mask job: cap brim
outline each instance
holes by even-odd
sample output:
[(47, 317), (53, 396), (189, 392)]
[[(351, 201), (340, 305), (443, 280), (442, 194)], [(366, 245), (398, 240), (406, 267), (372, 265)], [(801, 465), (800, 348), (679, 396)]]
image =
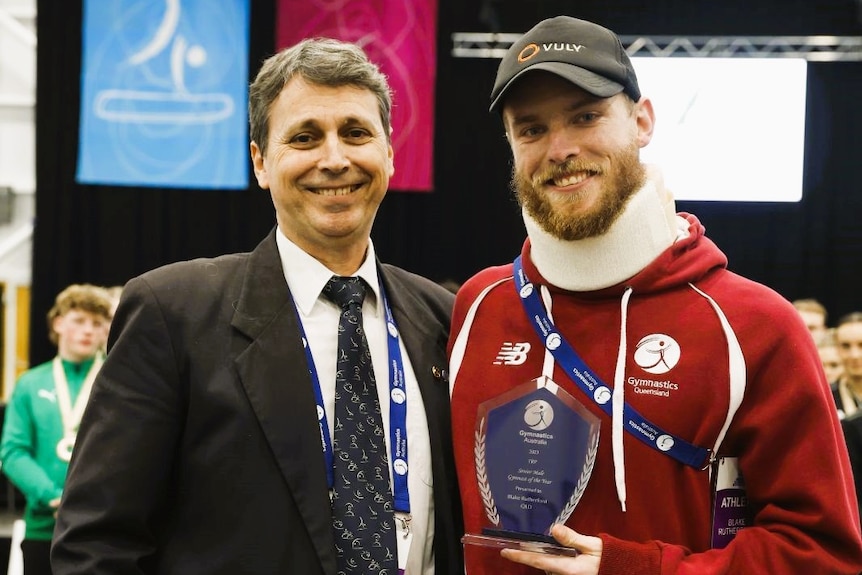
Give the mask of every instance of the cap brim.
[(520, 71), (507, 82), (496, 96), (491, 103), (489, 110), (493, 112), (499, 107), (502, 98), (516, 81), (528, 72), (540, 70), (550, 72), (567, 80), (591, 94), (598, 97), (604, 98), (616, 95), (624, 90), (623, 85), (583, 68), (560, 62), (536, 62), (536, 63)]

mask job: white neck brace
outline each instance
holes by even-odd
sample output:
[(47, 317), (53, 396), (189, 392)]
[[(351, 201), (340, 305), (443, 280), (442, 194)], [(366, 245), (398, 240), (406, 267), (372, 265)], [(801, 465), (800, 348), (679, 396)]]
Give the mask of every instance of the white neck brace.
[[(522, 214), (531, 244), (531, 259), (543, 277), (553, 285), (571, 291), (591, 291), (615, 285), (637, 274), (676, 240), (680, 233), (680, 224), (677, 220), (673, 199), (659, 177), (648, 179), (646, 184), (630, 198), (623, 211), (605, 234), (581, 240), (565, 241), (550, 235), (523, 209)], [(652, 176), (658, 176), (653, 172), (647, 172)]]

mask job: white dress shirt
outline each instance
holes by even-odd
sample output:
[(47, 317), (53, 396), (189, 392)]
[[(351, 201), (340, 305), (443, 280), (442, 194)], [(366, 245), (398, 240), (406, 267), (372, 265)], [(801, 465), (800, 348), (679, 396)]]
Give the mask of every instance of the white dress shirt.
[[(320, 294), (332, 275), (337, 275), (285, 237), (281, 231), (277, 230), (276, 239), (284, 273), (309, 344), (319, 381), (331, 438), (333, 431), (337, 338), (333, 337), (337, 332), (341, 308)], [(434, 531), (430, 440), (424, 406), (413, 369), (402, 340), (399, 338), (404, 370), (407, 398), (408, 484), (410, 501), (412, 539), (407, 559), (405, 575), (434, 575), (433, 535)], [(369, 238), (369, 246), (364, 261), (355, 275), (361, 277), (370, 288), (362, 306), (363, 324), (371, 353), (384, 428), (389, 429), (389, 368), (386, 324), (373, 244)], [(390, 456), (390, 486), (392, 470), (389, 432), (385, 435), (387, 452)], [(397, 521), (399, 539), (404, 535)]]

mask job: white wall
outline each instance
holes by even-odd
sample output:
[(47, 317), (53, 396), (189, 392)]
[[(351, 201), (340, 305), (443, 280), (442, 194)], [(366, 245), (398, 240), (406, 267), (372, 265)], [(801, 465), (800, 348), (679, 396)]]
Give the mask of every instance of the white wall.
[(0, 222), (0, 281), (7, 284), (7, 296), (3, 302), (6, 317), (3, 342), (4, 370), (1, 376), (7, 396), (14, 384), (16, 361), (15, 355), (16, 333), (16, 301), (14, 294), (17, 286), (30, 286), (32, 274), (32, 234), (34, 213), (35, 175), (35, 116), (36, 38), (36, 0), (0, 0), (0, 188), (10, 187), (13, 193), (11, 204), (12, 220), (7, 223)]
[(29, 284), (31, 275), (30, 242), (28, 231), (32, 231), (35, 183), (35, 116), (36, 36), (35, 22), (36, 12), (36, 0), (0, 0), (0, 187), (10, 187), (13, 192), (11, 223), (0, 223), (0, 280), (20, 284)]

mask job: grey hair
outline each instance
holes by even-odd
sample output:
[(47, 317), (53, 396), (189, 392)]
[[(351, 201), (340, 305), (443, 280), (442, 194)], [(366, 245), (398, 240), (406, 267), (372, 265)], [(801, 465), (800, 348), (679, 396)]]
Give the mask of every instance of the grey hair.
[(289, 47), (266, 59), (250, 86), (248, 107), (250, 131), (250, 139), (256, 143), (261, 152), (265, 156), (269, 134), (269, 115), (271, 106), (288, 82), (297, 75), (310, 83), (333, 87), (349, 85), (367, 89), (376, 96), (383, 128), (388, 141), (391, 133), (391, 91), (386, 77), (358, 45), (329, 38), (309, 38)]

